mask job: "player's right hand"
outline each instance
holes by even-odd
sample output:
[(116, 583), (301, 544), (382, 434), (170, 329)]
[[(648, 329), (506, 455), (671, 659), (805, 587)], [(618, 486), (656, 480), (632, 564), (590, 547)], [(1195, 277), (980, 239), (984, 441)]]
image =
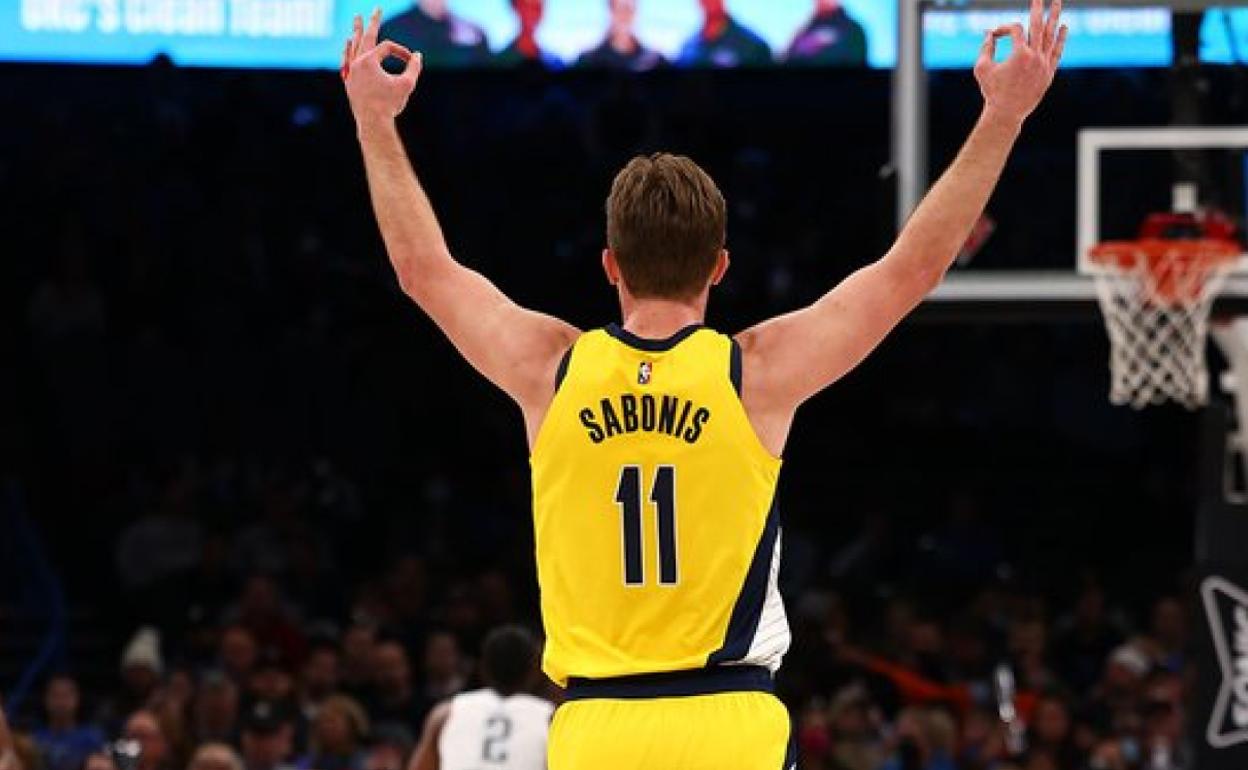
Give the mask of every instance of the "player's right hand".
[[(403, 111), (415, 87), (422, 69), (422, 56), (392, 41), (378, 41), (382, 13), (378, 9), (373, 12), (366, 28), (358, 14), (354, 20), (353, 31), (344, 48), (341, 71), (352, 110), (358, 124), (379, 120), (392, 120)], [(383, 67), (383, 62), (388, 56), (404, 61), (404, 70), (397, 75), (388, 73)]]
[[(974, 72), (984, 97), (987, 110), (1021, 122), (1033, 112), (1052, 83), (1065, 45), (1068, 27), (1059, 24), (1062, 7), (1062, 0), (1053, 0), (1046, 19), (1045, 0), (1031, 0), (1029, 29), (1025, 30), (1022, 24), (1005, 25), (987, 33)], [(995, 61), (997, 39), (1009, 36), (1013, 50), (1004, 62)]]

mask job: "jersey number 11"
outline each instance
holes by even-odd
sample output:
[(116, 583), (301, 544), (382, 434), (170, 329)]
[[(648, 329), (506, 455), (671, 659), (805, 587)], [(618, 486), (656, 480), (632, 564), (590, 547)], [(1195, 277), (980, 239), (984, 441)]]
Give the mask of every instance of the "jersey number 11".
[[(645, 584), (643, 561), (643, 528), (642, 469), (638, 466), (629, 465), (622, 468), (614, 502), (621, 507), (623, 526), (623, 552), (625, 585), (638, 586)], [(655, 506), (657, 518), (657, 537), (659, 585), (674, 586), (678, 581), (676, 542), (675, 499), (675, 467), (666, 465), (657, 467), (648, 500)]]

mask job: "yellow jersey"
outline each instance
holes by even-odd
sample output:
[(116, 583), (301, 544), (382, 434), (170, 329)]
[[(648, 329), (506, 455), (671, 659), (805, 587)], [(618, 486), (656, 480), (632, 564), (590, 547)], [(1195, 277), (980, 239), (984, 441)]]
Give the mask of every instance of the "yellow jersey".
[(774, 500), (781, 462), (760, 443), (740, 399), (741, 351), (733, 339), (702, 326), (691, 326), (664, 340), (642, 339), (615, 325), (581, 335), (561, 364), (556, 392), (531, 453), (537, 564), (546, 641), (543, 668), (554, 681), (565, 686), (569, 677), (593, 679), (688, 670), (731, 664), (763, 666), (775, 672), (790, 643), (790, 631), (777, 587), (781, 535)]

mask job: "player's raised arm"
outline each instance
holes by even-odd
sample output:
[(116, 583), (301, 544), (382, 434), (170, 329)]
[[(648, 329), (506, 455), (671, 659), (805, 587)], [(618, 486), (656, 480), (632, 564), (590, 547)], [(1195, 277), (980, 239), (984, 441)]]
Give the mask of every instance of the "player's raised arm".
[[(942, 279), (987, 203), (1024, 122), (1050, 87), (1064, 47), (1066, 28), (1059, 25), (1061, 2), (1055, 1), (1046, 19), (1042, 0), (1033, 0), (1029, 29), (1018, 23), (987, 32), (975, 71), (985, 100), (983, 112), (958, 156), (917, 209), (888, 253), (880, 260), (856, 272), (808, 308), (765, 322), (738, 335), (743, 350), (746, 404), (756, 422), (780, 421), (780, 434), (787, 432), (788, 420), (798, 405), (854, 368)], [(1009, 36), (1014, 50), (1004, 62), (994, 60), (997, 39)]]
[[(343, 55), (342, 72), (363, 153), (373, 207), (391, 261), (403, 290), (430, 316), (472, 366), (521, 404), (531, 440), (551, 398), (559, 360), (578, 334), (576, 329), (557, 319), (521, 308), (480, 274), (457, 263), (451, 255), (431, 205), (415, 175), (396, 128), (395, 119), (403, 111), (420, 75), (422, 57), (391, 41), (377, 42), (380, 14), (375, 11), (366, 28), (358, 17)], [(382, 61), (391, 56), (406, 63), (403, 72), (394, 76), (382, 69)]]

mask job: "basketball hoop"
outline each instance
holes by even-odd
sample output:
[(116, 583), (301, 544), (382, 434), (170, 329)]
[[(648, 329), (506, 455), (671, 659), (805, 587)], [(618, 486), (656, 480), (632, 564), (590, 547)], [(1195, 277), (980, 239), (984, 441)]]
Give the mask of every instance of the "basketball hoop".
[(1205, 358), (1205, 347), (1212, 304), (1243, 249), (1236, 240), (1209, 237), (1173, 239), (1146, 237), (1139, 240), (1101, 243), (1089, 252), (1089, 259), (1098, 268), (1092, 273), (1111, 344), (1111, 402), (1139, 409), (1172, 400), (1192, 410), (1207, 402), (1208, 376)]

